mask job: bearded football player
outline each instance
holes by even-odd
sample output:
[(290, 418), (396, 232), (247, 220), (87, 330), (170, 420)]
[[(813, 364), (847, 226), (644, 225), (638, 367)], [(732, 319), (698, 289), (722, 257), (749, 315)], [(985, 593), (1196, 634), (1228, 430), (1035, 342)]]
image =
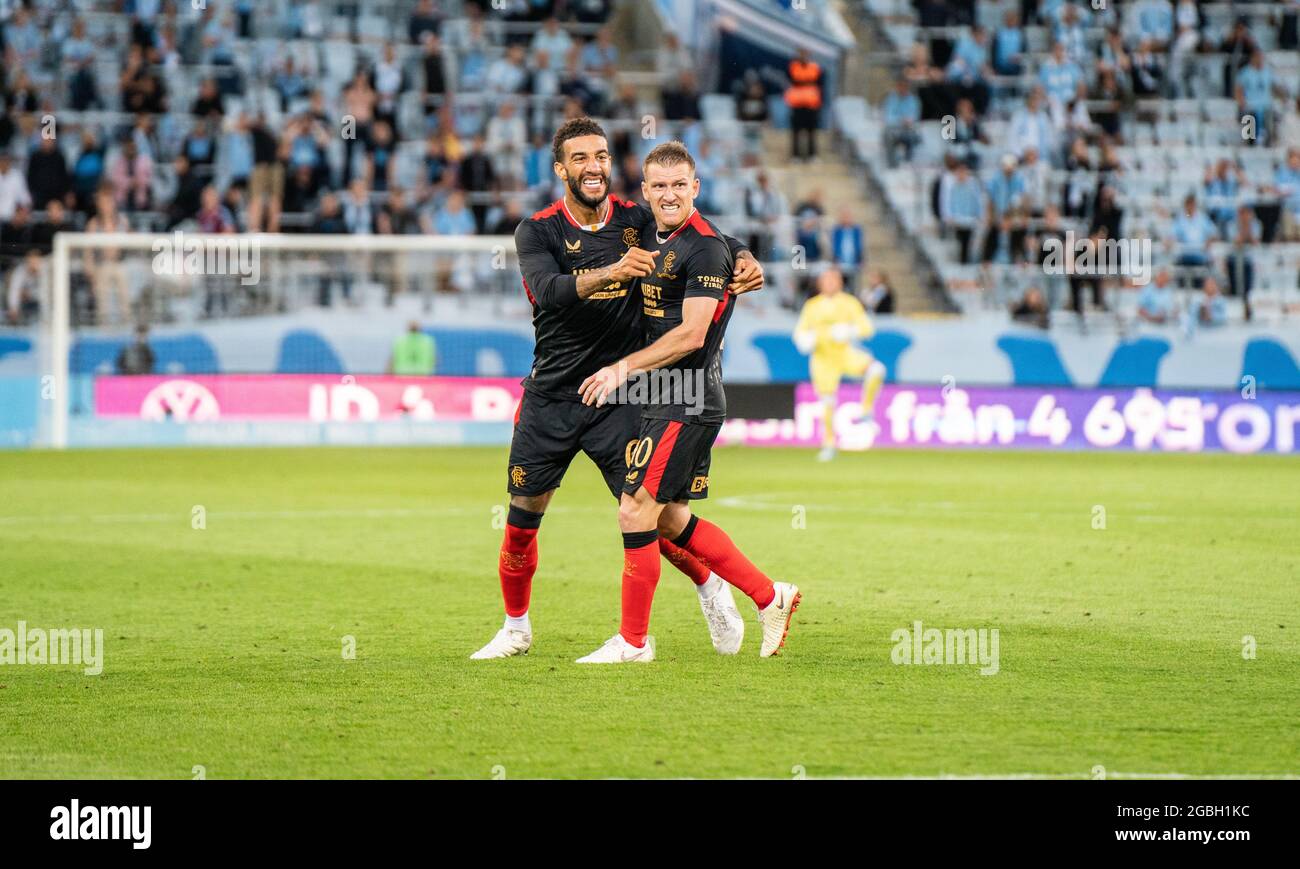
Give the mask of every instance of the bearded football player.
[[(537, 537), (545, 511), (574, 457), (582, 451), (596, 464), (615, 499), (621, 494), (630, 453), (638, 440), (641, 408), (626, 404), (586, 405), (577, 388), (587, 373), (611, 364), (644, 345), (640, 301), (633, 281), (654, 271), (654, 255), (640, 247), (643, 230), (655, 226), (651, 210), (609, 194), (611, 159), (604, 130), (590, 118), (578, 118), (561, 125), (553, 140), (554, 171), (565, 186), (564, 196), (519, 225), (515, 237), (524, 288), (532, 305), (536, 339), (533, 370), (523, 382), (524, 395), (516, 414), (506, 481), (511, 498), (498, 568), (506, 615), (503, 627), (472, 659), (492, 659), (524, 654), (532, 647), (533, 635), (529, 612), (532, 583), (539, 561)], [(656, 560), (661, 554), (695, 583), (714, 649), (722, 654), (734, 654), (741, 647), (744, 625), (727, 584), (705, 564), (665, 538), (654, 542)], [(725, 245), (736, 266), (727, 275), (737, 293), (761, 288), (762, 269), (740, 242), (727, 238)]]

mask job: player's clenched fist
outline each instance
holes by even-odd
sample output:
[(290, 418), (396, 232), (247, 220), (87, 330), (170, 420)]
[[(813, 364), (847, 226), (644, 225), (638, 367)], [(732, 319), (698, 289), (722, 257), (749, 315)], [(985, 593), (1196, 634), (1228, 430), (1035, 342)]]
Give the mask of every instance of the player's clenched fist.
[(736, 295), (759, 290), (764, 286), (764, 276), (762, 267), (756, 260), (749, 256), (741, 256), (736, 259), (733, 274), (733, 278), (729, 286), (729, 290)]
[(638, 247), (631, 247), (619, 261), (612, 266), (610, 275), (613, 280), (623, 281), (650, 275), (654, 269), (655, 259), (658, 255), (658, 251), (650, 252)]

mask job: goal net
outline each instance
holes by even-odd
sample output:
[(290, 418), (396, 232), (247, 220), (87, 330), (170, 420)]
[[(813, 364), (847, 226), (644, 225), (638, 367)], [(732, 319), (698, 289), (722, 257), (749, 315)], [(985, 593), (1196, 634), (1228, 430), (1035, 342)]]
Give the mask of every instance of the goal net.
[[(53, 447), (122, 443), (177, 443), (176, 423), (262, 422), (274, 439), (274, 425), (381, 422), (399, 413), (405, 422), (436, 420), (435, 403), (403, 378), (419, 376), (520, 378), (531, 363), (530, 307), (521, 285), (511, 236), (260, 234), (215, 235), (177, 231), (172, 233), (59, 233), (47, 266), (46, 299), (33, 335), (25, 400), (33, 402), (31, 445)], [(445, 329), (438, 315), (454, 309), (456, 329)], [(330, 402), (334, 387), (343, 387), (341, 409)], [(368, 377), (375, 388), (346, 390)]]

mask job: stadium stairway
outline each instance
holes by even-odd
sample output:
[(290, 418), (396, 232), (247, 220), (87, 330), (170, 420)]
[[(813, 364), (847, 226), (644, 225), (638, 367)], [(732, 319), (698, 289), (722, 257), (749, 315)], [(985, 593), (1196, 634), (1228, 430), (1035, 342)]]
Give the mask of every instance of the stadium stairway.
[(847, 206), (863, 228), (866, 251), (866, 267), (879, 269), (886, 273), (895, 293), (896, 312), (902, 314), (934, 311), (933, 303), (918, 277), (883, 203), (869, 195), (867, 186), (854, 167), (845, 158), (826, 147), (828, 131), (819, 132), (818, 157), (811, 162), (794, 163), (789, 160), (790, 134), (784, 130), (764, 130), (765, 170), (786, 199), (791, 209), (797, 208), (815, 190), (821, 191), (827, 229), (834, 224), (841, 209)]

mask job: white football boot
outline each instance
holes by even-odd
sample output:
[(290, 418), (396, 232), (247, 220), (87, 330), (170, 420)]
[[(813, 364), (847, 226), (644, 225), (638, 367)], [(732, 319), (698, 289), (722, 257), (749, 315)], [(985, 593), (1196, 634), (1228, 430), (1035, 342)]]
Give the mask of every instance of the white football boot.
[(644, 646), (639, 649), (629, 644), (620, 634), (616, 634), (598, 649), (589, 655), (577, 659), (576, 663), (583, 664), (609, 664), (635, 662), (647, 663), (654, 660), (654, 637), (647, 636)]
[(711, 574), (709, 579), (701, 589), (705, 592), (699, 594), (700, 606), (708, 624), (712, 644), (716, 652), (723, 655), (734, 655), (740, 650), (744, 635), (744, 620), (739, 612), (732, 594), (731, 586), (715, 574)]
[(527, 653), (531, 646), (531, 633), (502, 627), (489, 643), (469, 657), (473, 660), (480, 660), (504, 658)]
[(796, 585), (782, 582), (773, 583), (775, 595), (771, 603), (765, 608), (758, 611), (758, 618), (763, 632), (760, 657), (774, 656), (783, 647), (792, 616), (801, 601), (801, 594)]

